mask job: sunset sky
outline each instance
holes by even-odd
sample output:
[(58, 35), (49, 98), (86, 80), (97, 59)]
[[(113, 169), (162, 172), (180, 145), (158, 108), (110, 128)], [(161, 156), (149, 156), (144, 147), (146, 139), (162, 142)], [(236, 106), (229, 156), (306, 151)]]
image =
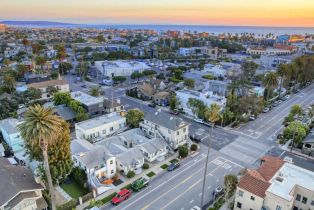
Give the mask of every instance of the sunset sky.
[(279, 26), (305, 26), (314, 27), (314, 0), (1, 0), (0, 7), (0, 20), (41, 20), (77, 23), (104, 24), (182, 24), (205, 25), (234, 25)]

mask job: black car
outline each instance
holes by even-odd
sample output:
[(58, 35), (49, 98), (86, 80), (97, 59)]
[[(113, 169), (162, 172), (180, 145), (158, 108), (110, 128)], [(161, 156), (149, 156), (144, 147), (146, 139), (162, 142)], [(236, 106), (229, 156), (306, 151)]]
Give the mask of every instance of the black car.
[(147, 105), (150, 107), (155, 108), (157, 106), (155, 105), (157, 104), (151, 103)]
[(169, 171), (172, 171), (179, 167), (180, 165), (180, 163), (178, 162), (174, 162), (176, 163), (172, 163), (168, 166), (167, 170)]

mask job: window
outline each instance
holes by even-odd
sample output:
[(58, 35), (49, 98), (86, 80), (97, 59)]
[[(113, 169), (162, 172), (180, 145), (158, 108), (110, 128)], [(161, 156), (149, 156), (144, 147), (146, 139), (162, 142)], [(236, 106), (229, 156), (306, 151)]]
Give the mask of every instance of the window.
[(302, 203), (306, 204), (307, 202), (307, 198), (303, 196), (302, 201)]
[(110, 127), (110, 131), (113, 131), (115, 129), (112, 127)]
[(314, 206), (314, 200), (312, 200), (311, 203), (312, 206)]
[(239, 202), (237, 202), (237, 208), (240, 208), (241, 210), (242, 204)]
[(244, 192), (240, 190), (239, 189), (238, 194), (240, 197), (243, 197)]
[(113, 164), (113, 160), (110, 160), (110, 164)]
[(111, 174), (115, 173), (114, 172), (114, 170), (111, 170)]
[(255, 199), (254, 195), (253, 197), (252, 195), (250, 199), (254, 201)]
[(293, 209), (294, 210), (299, 210), (298, 207), (294, 206)]
[(296, 195), (296, 200), (299, 201), (301, 201), (301, 195), (299, 194)]
[(186, 128), (183, 128), (183, 132), (186, 132)]
[(168, 130), (168, 134), (171, 134), (171, 130), (169, 128)]
[(177, 131), (177, 135), (179, 135), (179, 131)]
[(282, 209), (281, 206), (277, 205), (276, 208), (276, 210), (281, 210)]
[(104, 134), (106, 134), (106, 130), (105, 129), (101, 132)]

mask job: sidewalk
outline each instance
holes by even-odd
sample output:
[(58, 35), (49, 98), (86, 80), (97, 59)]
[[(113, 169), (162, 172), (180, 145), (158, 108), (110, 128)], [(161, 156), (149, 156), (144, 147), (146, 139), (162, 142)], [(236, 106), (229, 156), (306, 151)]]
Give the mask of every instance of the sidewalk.
[[(117, 189), (112, 189), (96, 197), (95, 200), (100, 200), (110, 195), (115, 192), (116, 192), (120, 191), (118, 190), (130, 184), (137, 179), (141, 177), (145, 177), (150, 179), (151, 180), (157, 177), (157, 176), (165, 171), (165, 170), (159, 167), (163, 165), (164, 164), (168, 164), (169, 166), (169, 161), (176, 158), (176, 160), (178, 155), (179, 154), (175, 153), (174, 154), (170, 156), (166, 159), (163, 161), (156, 164), (152, 167), (148, 169), (142, 171), (142, 173), (137, 175), (134, 177), (130, 179), (128, 179), (120, 185), (115, 188)], [(79, 205), (75, 208), (78, 210), (82, 210), (89, 206), (90, 201), (88, 201), (80, 205)], [(149, 178), (146, 174), (152, 171), (156, 174), (153, 177)]]
[(290, 139), (289, 141), (285, 142), (287, 143), (282, 146), (281, 145), (281, 149), (283, 149), (285, 151), (301, 157), (307, 158), (313, 160), (314, 160), (314, 157), (312, 156), (307, 155), (302, 153), (299, 151), (298, 152), (295, 148), (291, 151), (293, 152), (290, 152), (291, 148), (290, 149), (289, 145), (291, 141)]

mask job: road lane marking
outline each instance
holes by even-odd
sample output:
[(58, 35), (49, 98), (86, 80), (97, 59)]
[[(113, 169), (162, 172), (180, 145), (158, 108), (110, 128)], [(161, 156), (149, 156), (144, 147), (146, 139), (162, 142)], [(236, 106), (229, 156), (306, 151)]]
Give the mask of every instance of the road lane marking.
[[(144, 210), (146, 209), (151, 205), (157, 201), (165, 195), (168, 194), (168, 193), (181, 185), (181, 183), (179, 183), (179, 184), (175, 186), (166, 192), (162, 194), (158, 197), (148, 204), (143, 208), (140, 210)], [(181, 195), (185, 193), (191, 189), (197, 184), (201, 182), (204, 179), (201, 179), (199, 180), (192, 185), (186, 190), (170, 202), (167, 205), (162, 208), (161, 209), (161, 210), (165, 208), (165, 207), (169, 205), (179, 198), (180, 196)], [(201, 172), (199, 171), (204, 170), (205, 167), (202, 167), (202, 168), (192, 174), (191, 177), (195, 174)], [(211, 173), (221, 166), (217, 166), (217, 167), (207, 174), (206, 177), (210, 175), (211, 175)]]
[[(158, 189), (169, 182), (174, 179), (181, 174), (196, 164), (197, 163), (193, 163), (189, 165), (189, 166), (185, 168), (181, 171), (180, 171), (175, 175), (170, 178), (170, 179), (154, 188), (153, 190), (139, 197), (135, 200), (129, 203), (124, 208), (120, 209), (123, 210), (127, 208), (131, 205), (132, 205), (139, 200), (145, 197), (150, 193)], [(207, 156), (200, 158), (200, 161), (204, 158)], [(217, 158), (218, 158), (217, 156), (214, 160)]]
[(194, 201), (195, 200), (192, 200), (188, 203), (192, 204)]

